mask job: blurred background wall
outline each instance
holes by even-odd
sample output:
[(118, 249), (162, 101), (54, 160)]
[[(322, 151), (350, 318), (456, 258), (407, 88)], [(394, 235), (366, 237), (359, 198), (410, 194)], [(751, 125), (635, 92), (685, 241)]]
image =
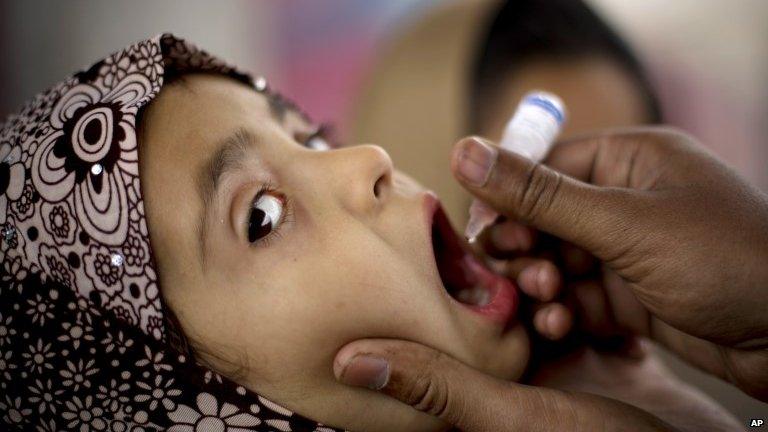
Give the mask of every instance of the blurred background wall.
[(268, 66), (274, 64), (271, 57), (273, 42), (267, 38), (274, 33), (269, 8), (245, 0), (212, 2), (201, 0), (174, 0), (162, 1), (140, 0), (103, 2), (90, 0), (36, 0), (28, 1), (0, 0), (0, 51), (4, 59), (0, 64), (0, 115), (4, 116), (14, 110), (28, 98), (74, 72), (131, 43), (164, 31), (172, 31), (184, 36), (236, 63), (269, 73)]
[[(0, 51), (5, 59), (0, 65), (0, 116), (4, 117), (32, 95), (77, 69), (129, 43), (162, 31), (173, 31), (241, 66), (266, 75), (275, 86), (299, 101), (318, 121), (334, 120), (342, 137), (352, 138), (360, 134), (351, 133), (357, 94), (364, 88), (366, 77), (396, 35), (429, 16), (432, 11), (456, 0), (258, 0), (224, 0), (213, 3), (202, 0), (140, 0), (104, 2), (96, 0), (0, 0)], [(740, 172), (764, 190), (768, 190), (768, 82), (768, 2), (761, 0), (693, 0), (626, 2), (619, 0), (587, 0), (624, 33), (648, 67), (661, 97), (668, 121), (692, 132)]]
[[(323, 0), (216, 0), (132, 0), (128, 1), (72, 0), (0, 0), (0, 117), (4, 118), (37, 92), (124, 45), (160, 32), (171, 31), (242, 67), (266, 76), (276, 88), (298, 101), (315, 120), (336, 122), (339, 136), (350, 141), (376, 138), (371, 128), (357, 120), (373, 112), (361, 102), (369, 95), (375, 71), (386, 67), (402, 36), (432, 22), (436, 12), (459, 2), (468, 11), (440, 36), (429, 40), (427, 56), (448, 57), (447, 65), (462, 66), (447, 45), (464, 49), (470, 45), (456, 35), (473, 35), (466, 27), (483, 11), (472, 12), (492, 0)], [(618, 0), (587, 0), (616, 27), (636, 49), (650, 71), (668, 121), (691, 132), (761, 189), (768, 190), (768, 27), (768, 2), (761, 0), (690, 0), (629, 2)], [(674, 371), (715, 397), (741, 420), (767, 416), (767, 406), (666, 356)], [(450, 120), (457, 114), (451, 106), (462, 98), (438, 92), (433, 108), (435, 122), (420, 127), (444, 131), (440, 138), (446, 150), (463, 131)], [(440, 86), (454, 82), (444, 77), (461, 72), (436, 69), (423, 82)], [(409, 89), (413, 98), (425, 97), (424, 87)], [(401, 127), (410, 132), (405, 125), (388, 125), (386, 117), (377, 122), (380, 127)], [(393, 151), (398, 143), (385, 141), (381, 145)], [(396, 165), (408, 162), (395, 159)]]
[(718, 154), (764, 190), (768, 190), (768, 2), (761, 0), (718, 1), (714, 0), (677, 0), (673, 1), (649, 0), (634, 2), (615, 0), (592, 0), (590, 1), (628, 37), (648, 66), (660, 95), (667, 120), (694, 133)]

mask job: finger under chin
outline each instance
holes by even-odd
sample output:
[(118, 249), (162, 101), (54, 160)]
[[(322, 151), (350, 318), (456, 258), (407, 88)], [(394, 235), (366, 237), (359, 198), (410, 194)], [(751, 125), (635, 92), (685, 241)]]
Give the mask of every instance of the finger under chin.
[[(467, 432), (478, 432), (515, 430), (538, 431), (561, 430), (596, 430), (599, 426), (606, 430), (623, 430), (622, 426), (633, 425), (633, 430), (664, 430), (646, 414), (628, 405), (596, 396), (568, 392), (507, 382), (485, 374), (445, 354), (414, 342), (385, 339), (356, 340), (341, 348), (334, 359), (334, 375), (343, 383), (375, 389), (419, 410)], [(355, 379), (350, 383), (350, 369), (358, 369), (363, 355), (375, 361), (366, 361), (362, 369), (353, 374)], [(385, 373), (385, 380), (376, 379), (382, 369)], [(386, 367), (375, 366), (379, 362), (385, 362)], [(370, 385), (371, 380), (380, 384)], [(642, 424), (654, 426), (642, 428)]]
[[(340, 349), (334, 361), (334, 374), (343, 383), (377, 390), (419, 410), (467, 431), (500, 430), (502, 422), (494, 417), (486, 417), (485, 412), (504, 415), (518, 404), (508, 404), (506, 393), (510, 392), (507, 383), (477, 370), (444, 353), (411, 341), (388, 339), (362, 339), (350, 343)], [(378, 372), (369, 367), (370, 361), (360, 362), (364, 357), (387, 363), (385, 379), (377, 380)], [(379, 384), (370, 385), (371, 381)]]

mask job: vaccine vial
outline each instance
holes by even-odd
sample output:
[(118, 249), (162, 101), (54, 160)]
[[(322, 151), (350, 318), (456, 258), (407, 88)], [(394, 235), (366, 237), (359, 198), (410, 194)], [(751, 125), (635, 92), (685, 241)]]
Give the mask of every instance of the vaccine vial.
[[(543, 160), (557, 137), (566, 119), (565, 105), (559, 97), (551, 93), (543, 91), (534, 91), (525, 95), (520, 102), (515, 112), (506, 125), (500, 143), (501, 147), (537, 162)], [(465, 230), (465, 237), (473, 243), (486, 227), (494, 223), (499, 216), (492, 208), (478, 199), (474, 199), (470, 207), (469, 221)]]

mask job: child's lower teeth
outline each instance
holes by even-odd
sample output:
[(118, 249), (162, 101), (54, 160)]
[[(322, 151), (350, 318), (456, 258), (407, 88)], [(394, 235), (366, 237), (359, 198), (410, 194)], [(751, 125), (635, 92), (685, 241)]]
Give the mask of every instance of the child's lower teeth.
[(491, 301), (490, 296), (487, 290), (479, 287), (464, 289), (458, 292), (456, 296), (458, 300), (464, 303), (479, 306), (483, 306), (487, 305)]

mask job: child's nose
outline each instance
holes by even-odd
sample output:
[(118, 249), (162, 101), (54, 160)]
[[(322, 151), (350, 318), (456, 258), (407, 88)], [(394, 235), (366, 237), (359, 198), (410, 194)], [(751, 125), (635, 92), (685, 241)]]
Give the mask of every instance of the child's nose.
[(389, 197), (392, 190), (393, 162), (387, 152), (379, 146), (373, 145), (360, 145), (334, 151), (336, 160), (333, 165), (335, 172), (330, 175), (339, 176), (338, 189), (339, 197), (342, 202), (350, 211), (367, 213), (373, 212), (382, 207)]

